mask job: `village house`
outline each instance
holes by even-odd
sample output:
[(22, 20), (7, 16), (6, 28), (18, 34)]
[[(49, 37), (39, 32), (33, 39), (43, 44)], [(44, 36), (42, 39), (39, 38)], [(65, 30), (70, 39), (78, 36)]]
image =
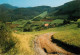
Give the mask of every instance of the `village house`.
[(44, 24), (45, 27), (48, 27), (50, 25), (48, 24)]

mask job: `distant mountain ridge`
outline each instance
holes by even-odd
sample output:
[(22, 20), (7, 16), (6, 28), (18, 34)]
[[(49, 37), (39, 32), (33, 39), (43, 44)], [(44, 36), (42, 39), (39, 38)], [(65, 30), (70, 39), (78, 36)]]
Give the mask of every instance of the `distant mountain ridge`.
[(36, 16), (39, 15), (45, 11), (47, 11), (49, 13), (51, 11), (51, 7), (47, 6), (43, 6), (29, 7), (25, 8), (27, 7), (22, 8), (24, 7), (17, 7), (7, 4), (1, 4), (0, 7), (0, 20), (5, 21), (14, 21), (20, 19), (26, 19), (27, 20), (32, 19)]
[(10, 5), (11, 4), (0, 4), (0, 6), (2, 6), (10, 9), (14, 9), (18, 8), (18, 7)]
[(37, 16), (41, 14), (42, 17), (42, 13), (46, 11), (47, 11), (47, 16), (48, 18), (46, 19), (54, 20), (55, 19), (59, 19), (72, 20), (76, 20), (80, 18), (80, 0), (73, 0), (75, 1), (71, 1), (66, 3), (65, 4), (58, 7), (42, 6), (30, 7), (23, 7), (25, 8), (20, 7), (22, 8), (18, 7), (20, 8), (13, 6), (12, 6), (8, 4), (6, 5), (7, 4), (0, 5), (0, 20), (5, 21), (5, 22), (8, 21), (13, 21), (21, 19), (25, 19), (28, 20), (32, 19)]

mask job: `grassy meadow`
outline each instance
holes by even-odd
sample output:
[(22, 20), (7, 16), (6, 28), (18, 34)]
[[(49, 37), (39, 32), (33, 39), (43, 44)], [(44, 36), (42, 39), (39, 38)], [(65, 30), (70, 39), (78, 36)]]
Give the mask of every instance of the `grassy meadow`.
[[(79, 44), (80, 37), (80, 33), (79, 35), (80, 31), (80, 29), (79, 27), (78, 29), (76, 24), (69, 24), (59, 27), (54, 28), (50, 28), (46, 30), (39, 31), (29, 32), (19, 32), (13, 33), (13, 36), (17, 39), (17, 43), (16, 44), (14, 49), (13, 47), (12, 53), (11, 51), (8, 53), (6, 54), (10, 54), (9, 53), (13, 55), (13, 54), (20, 55), (27, 55), (25, 54), (30, 55), (35, 55), (34, 46), (34, 40), (36, 36), (36, 35), (40, 35), (45, 33), (54, 32), (55, 32), (54, 37), (54, 38), (59, 40), (70, 45), (72, 45), (80, 47), (80, 42)], [(15, 49), (18, 49), (16, 51), (16, 52), (15, 54)]]
[[(34, 39), (35, 39), (37, 35), (39, 35), (47, 33), (54, 32), (54, 37), (53, 35), (54, 38), (63, 42), (67, 44), (75, 46), (80, 47), (80, 42), (79, 44), (80, 37), (80, 33), (79, 35), (80, 31), (80, 27), (79, 29), (78, 26), (77, 22), (73, 22), (73, 23), (60, 26), (57, 26), (53, 28), (50, 28), (38, 31), (24, 32), (20, 31), (16, 29), (13, 29), (10, 37), (8, 38), (12, 37), (12, 40), (15, 41), (15, 45), (11, 48), (5, 53), (3, 54), (6, 55), (27, 55), (25, 54), (30, 55), (35, 55), (36, 52), (34, 50), (34, 46), (35, 48), (34, 43)], [(26, 21), (27, 20), (19, 20), (14, 22), (13, 23), (13, 24), (17, 24), (22, 25), (23, 22), (25, 25)], [(55, 20), (51, 22), (52, 24), (56, 23), (60, 23), (58, 24), (63, 23), (63, 20), (58, 19), (56, 20)], [(34, 21), (39, 23), (36, 23), (33, 24), (32, 22), (32, 25), (36, 24), (39, 25), (39, 24), (42, 25), (37, 21)], [(43, 22), (39, 21), (44, 24), (46, 22)], [(17, 32), (14, 32), (14, 30), (17, 30)], [(46, 23), (48, 23), (47, 21)], [(7, 31), (9, 31), (8, 29)], [(1, 52), (1, 48), (0, 50)]]

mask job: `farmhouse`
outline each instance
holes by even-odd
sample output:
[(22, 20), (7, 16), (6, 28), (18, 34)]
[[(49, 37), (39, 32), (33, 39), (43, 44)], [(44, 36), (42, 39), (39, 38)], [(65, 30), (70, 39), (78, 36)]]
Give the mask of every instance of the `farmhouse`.
[(45, 27), (48, 27), (50, 25), (48, 24), (44, 24)]

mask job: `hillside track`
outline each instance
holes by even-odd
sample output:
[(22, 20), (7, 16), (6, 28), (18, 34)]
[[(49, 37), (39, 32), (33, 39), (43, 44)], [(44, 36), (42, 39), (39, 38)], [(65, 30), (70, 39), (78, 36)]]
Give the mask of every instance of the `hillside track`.
[(52, 33), (48, 33), (40, 35), (35, 38), (34, 44), (34, 48), (36, 52), (36, 54), (34, 55), (76, 55), (76, 54), (69, 52), (56, 44), (57, 43), (53, 43), (51, 38), (52, 38), (55, 33), (56, 32), (50, 32)]

